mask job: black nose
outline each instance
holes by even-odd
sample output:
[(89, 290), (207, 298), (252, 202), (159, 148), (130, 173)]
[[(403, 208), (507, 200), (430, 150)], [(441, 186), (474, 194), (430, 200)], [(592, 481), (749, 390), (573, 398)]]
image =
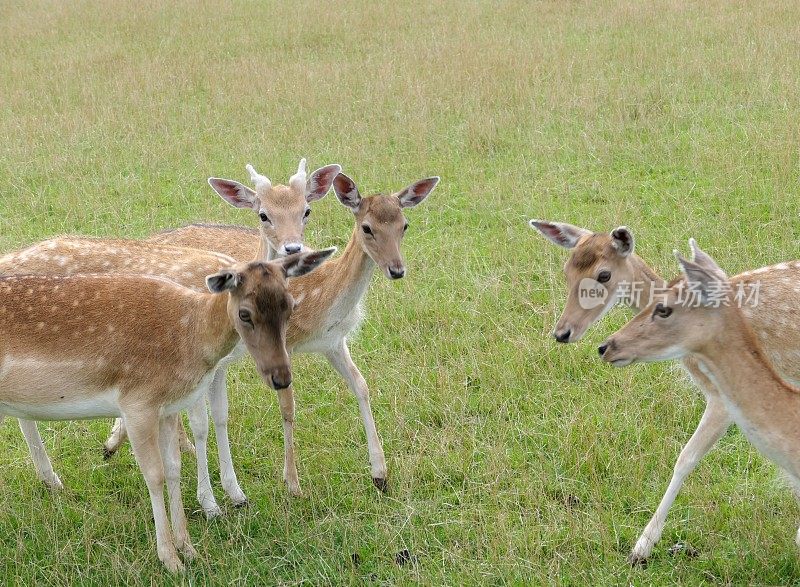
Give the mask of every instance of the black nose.
[(598, 352), (601, 357), (604, 356), (604, 355), (608, 348), (608, 343), (602, 343), (598, 348)]
[(389, 273), (392, 279), (399, 279), (405, 276), (405, 270), (404, 268), (398, 269), (389, 268)]
[(271, 380), (272, 378), (272, 383), (275, 389), (278, 390), (284, 389), (290, 386), (292, 382), (291, 377), (288, 377), (272, 375)]
[(284, 244), (284, 248), (287, 254), (293, 254), (299, 252), (302, 248), (301, 244), (295, 243)]
[(560, 343), (567, 343), (571, 335), (571, 329), (566, 330), (561, 332), (555, 332), (554, 335), (555, 340)]

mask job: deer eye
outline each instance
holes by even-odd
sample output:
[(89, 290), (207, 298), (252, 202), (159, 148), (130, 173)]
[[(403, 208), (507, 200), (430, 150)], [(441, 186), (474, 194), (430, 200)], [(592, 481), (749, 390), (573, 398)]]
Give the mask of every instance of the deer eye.
[(373, 235), (372, 229), (367, 225), (365, 223), (362, 227), (363, 232), (368, 235)]
[(404, 232), (408, 230), (409, 226), (408, 222), (407, 221), (404, 225), (403, 230)]
[(658, 316), (662, 318), (666, 318), (670, 316), (673, 312), (673, 308), (664, 305), (660, 303), (655, 306), (654, 313), (653, 311), (654, 316)]
[(251, 314), (248, 310), (242, 309), (240, 309), (238, 313), (239, 318), (241, 321), (252, 325), (252, 318)]
[(260, 220), (263, 222), (270, 223), (271, 225), (271, 220), (265, 212), (261, 211), (259, 214)]
[(597, 280), (600, 283), (605, 283), (609, 281), (611, 277), (611, 272), (606, 270), (602, 270), (598, 275)]
[(308, 218), (310, 216), (311, 212), (311, 208), (307, 208), (305, 211), (304, 216), (304, 218)]

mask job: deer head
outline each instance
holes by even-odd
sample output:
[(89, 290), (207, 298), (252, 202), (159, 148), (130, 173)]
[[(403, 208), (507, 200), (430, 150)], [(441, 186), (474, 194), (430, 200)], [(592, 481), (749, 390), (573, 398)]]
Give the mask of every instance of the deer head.
[(297, 171), (289, 180), (289, 185), (274, 185), (266, 176), (259, 174), (249, 163), (246, 168), (255, 187), (255, 191), (236, 181), (211, 177), (208, 181), (217, 194), (234, 207), (251, 209), (259, 216), (261, 237), (269, 246), (275, 257), (296, 253), (302, 250), (305, 226), (311, 213), (311, 203), (324, 197), (330, 189), (332, 181), (341, 170), (341, 166), (334, 164), (325, 166), (308, 175), (305, 159), (301, 159)]

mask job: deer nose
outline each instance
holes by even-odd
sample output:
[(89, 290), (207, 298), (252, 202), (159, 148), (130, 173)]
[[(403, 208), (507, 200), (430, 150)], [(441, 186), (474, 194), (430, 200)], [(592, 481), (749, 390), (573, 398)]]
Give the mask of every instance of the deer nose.
[(292, 382), (292, 378), (290, 373), (288, 371), (284, 373), (282, 369), (281, 372), (274, 373), (271, 377), (273, 387), (277, 390), (281, 390), (286, 388), (290, 386)]
[(292, 254), (300, 252), (303, 246), (299, 243), (286, 243), (283, 247), (287, 255), (288, 254)]
[(405, 269), (402, 267), (398, 269), (393, 268), (389, 267), (389, 273), (392, 279), (399, 279), (405, 276)]
[(567, 329), (560, 332), (554, 332), (553, 336), (557, 342), (562, 343), (566, 343), (569, 341), (571, 334), (571, 329)]
[(598, 347), (598, 352), (601, 357), (605, 354), (608, 349), (609, 345), (607, 342), (602, 344)]

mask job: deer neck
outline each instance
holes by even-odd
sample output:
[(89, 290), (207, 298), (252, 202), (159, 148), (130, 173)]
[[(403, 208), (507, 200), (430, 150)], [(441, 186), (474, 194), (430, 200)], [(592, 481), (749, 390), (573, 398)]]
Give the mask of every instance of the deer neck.
[[(800, 400), (800, 391), (782, 380), (772, 367), (740, 310), (728, 307), (726, 328), (696, 352), (696, 356), (701, 359), (701, 368), (717, 385), (726, 404), (732, 407), (732, 414), (740, 413), (747, 420), (768, 427), (775, 426), (775, 412), (794, 413)], [(787, 407), (787, 401), (795, 407)]]
[(340, 299), (344, 298), (352, 301), (353, 307), (361, 302), (367, 291), (373, 274), (376, 267), (375, 263), (363, 248), (359, 231), (357, 226), (341, 257), (335, 261), (328, 274), (332, 276), (337, 282), (334, 291), (338, 292)]
[(666, 281), (662, 278), (639, 257), (633, 253), (628, 261), (632, 270), (632, 283), (628, 284), (630, 295), (623, 299), (623, 302), (638, 312), (645, 308), (654, 298), (659, 289), (663, 289), (666, 285)]

